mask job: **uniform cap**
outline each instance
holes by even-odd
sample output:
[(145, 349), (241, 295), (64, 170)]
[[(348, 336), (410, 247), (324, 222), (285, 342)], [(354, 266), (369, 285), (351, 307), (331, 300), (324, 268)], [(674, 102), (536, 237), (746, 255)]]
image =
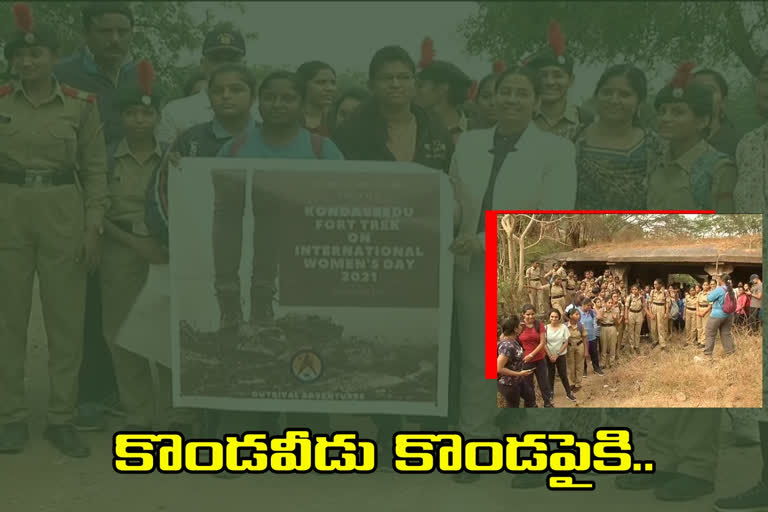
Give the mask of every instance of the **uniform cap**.
[(205, 57), (215, 52), (231, 52), (243, 57), (246, 52), (244, 37), (241, 32), (229, 26), (217, 26), (206, 35), (203, 43), (202, 52)]
[(10, 61), (18, 49), (22, 48), (42, 46), (55, 51), (59, 46), (55, 31), (48, 27), (38, 25), (34, 19), (29, 5), (25, 3), (15, 3), (12, 8), (14, 18), (16, 27), (16, 31), (9, 39), (4, 48), (4, 56), (6, 61)]

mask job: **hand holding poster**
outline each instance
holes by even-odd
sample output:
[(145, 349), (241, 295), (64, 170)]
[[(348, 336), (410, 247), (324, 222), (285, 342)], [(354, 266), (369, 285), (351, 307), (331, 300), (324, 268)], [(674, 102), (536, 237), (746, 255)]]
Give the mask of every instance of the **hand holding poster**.
[(451, 244), (453, 196), (447, 176), (415, 165), (388, 163), (191, 159), (182, 161), (183, 171), (170, 176), (172, 346), (175, 398), (177, 405), (221, 409), (440, 415), (446, 412), (451, 309), (452, 259), (447, 247)]

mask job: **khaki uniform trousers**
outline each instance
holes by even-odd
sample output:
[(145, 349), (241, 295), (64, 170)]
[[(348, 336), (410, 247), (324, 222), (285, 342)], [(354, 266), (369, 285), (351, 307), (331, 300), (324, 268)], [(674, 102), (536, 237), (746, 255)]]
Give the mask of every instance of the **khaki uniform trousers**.
[(82, 356), (85, 304), (86, 270), (84, 262), (79, 261), (85, 226), (83, 199), (75, 185), (21, 187), (16, 185), (0, 184), (0, 281), (3, 291), (0, 295), (0, 424), (26, 420), (28, 415), (25, 398), (25, 364), (27, 349), (27, 332), (30, 315), (35, 274), (37, 274), (48, 348), (48, 368), (50, 388), (47, 418), (50, 424), (65, 424), (72, 421), (77, 401), (79, 372)]
[(603, 368), (610, 368), (616, 360), (617, 332), (617, 328), (614, 324), (613, 326), (601, 326), (600, 336), (601, 340), (601, 360)]
[(698, 325), (696, 311), (695, 309), (690, 309), (686, 306), (685, 313), (685, 332), (686, 344), (696, 344), (697, 342)]
[(564, 318), (565, 309), (566, 305), (566, 301), (565, 297), (564, 297), (556, 299), (552, 299), (551, 302), (552, 308), (558, 310), (561, 314), (561, 318)]
[(653, 340), (659, 344), (662, 348), (666, 346), (667, 336), (668, 336), (667, 327), (667, 319), (664, 318), (665, 310), (666, 306), (651, 303), (650, 307), (651, 312), (654, 316), (653, 319), (649, 319), (651, 336)]
[(149, 360), (114, 344), (120, 327), (130, 311), (146, 280), (149, 266), (147, 262), (132, 249), (106, 236), (102, 245), (102, 259), (100, 269), (103, 333), (111, 352), (121, 402), (126, 414), (126, 423), (132, 425), (151, 426), (155, 415), (154, 387)]
[[(528, 288), (528, 294), (530, 302), (536, 309), (536, 311), (540, 311), (542, 309), (543, 301), (543, 290), (539, 289), (534, 289)], [(529, 282), (529, 286), (540, 286), (540, 281)]]
[[(626, 327), (624, 322), (623, 322), (617, 326), (617, 341), (616, 346), (617, 352), (622, 349), (625, 330), (625, 326)], [(623, 307), (622, 310), (623, 312)]]
[(698, 343), (702, 344), (706, 344), (706, 337), (705, 332), (707, 323), (711, 314), (711, 309), (707, 314), (702, 317), (696, 315), (697, 337)]
[(585, 358), (585, 344), (584, 340), (579, 342), (569, 342), (568, 351), (567, 349), (566, 357), (568, 380), (571, 386), (576, 386), (581, 387), (583, 375), (583, 366)]
[(627, 326), (629, 342), (631, 348), (635, 349), (639, 347), (640, 341), (640, 335), (643, 322), (645, 316), (643, 310), (635, 312), (630, 310), (628, 316)]
[(721, 413), (721, 409), (659, 409), (654, 411), (652, 417), (653, 425), (650, 430), (648, 439), (649, 457), (656, 462), (656, 471), (676, 472), (713, 482), (717, 469)]

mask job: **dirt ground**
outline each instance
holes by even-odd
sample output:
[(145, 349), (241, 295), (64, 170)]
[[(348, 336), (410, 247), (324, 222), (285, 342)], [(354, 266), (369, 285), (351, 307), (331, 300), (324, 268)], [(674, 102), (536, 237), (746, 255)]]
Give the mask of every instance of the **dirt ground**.
[[(573, 508), (576, 495), (583, 507), (593, 512), (613, 510), (620, 504), (623, 512), (647, 512), (651, 506), (660, 511), (710, 511), (713, 498), (742, 491), (758, 479), (761, 465), (757, 447), (744, 449), (722, 446), (716, 491), (714, 495), (684, 504), (656, 502), (650, 492), (622, 492), (613, 487), (613, 476), (596, 476), (597, 491), (576, 493), (535, 490), (511, 490), (508, 485), (511, 476), (505, 474), (484, 476), (473, 484), (455, 484), (447, 474), (407, 476), (381, 471), (368, 475), (253, 475), (232, 479), (222, 479), (207, 475), (120, 475), (113, 472), (111, 465), (111, 433), (84, 434), (93, 451), (91, 458), (76, 460), (61, 456), (41, 438), (47, 390), (46, 353), (39, 306), (36, 302), (31, 323), (28, 368), (28, 395), (33, 411), (31, 441), (23, 454), (0, 456), (0, 509), (4, 512), (160, 512), (220, 511), (256, 509), (267, 505), (286, 510), (319, 511), (334, 510), (398, 511), (429, 510), (509, 510), (512, 506), (541, 505)], [(589, 376), (585, 392), (597, 385), (599, 377)]]
[(641, 352), (639, 356), (630, 355), (625, 351), (620, 352), (617, 364), (604, 370), (605, 377), (596, 376), (588, 362), (588, 377), (582, 381), (582, 389), (574, 393), (578, 402), (566, 400), (564, 388), (557, 377), (555, 383), (555, 406), (561, 407), (713, 407), (762, 408), (762, 336), (748, 335), (743, 331), (734, 329), (734, 340), (738, 351), (730, 357), (724, 357), (721, 343), (718, 337), (712, 361), (704, 359), (700, 350), (692, 346), (683, 347), (684, 333), (674, 333), (664, 353), (657, 346), (654, 350), (646, 338), (641, 343)]

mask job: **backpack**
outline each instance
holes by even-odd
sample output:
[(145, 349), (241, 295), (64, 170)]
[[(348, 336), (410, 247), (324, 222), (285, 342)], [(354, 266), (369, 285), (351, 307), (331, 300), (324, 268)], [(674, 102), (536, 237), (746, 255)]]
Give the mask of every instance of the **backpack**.
[(676, 301), (673, 301), (671, 305), (669, 314), (671, 319), (676, 320), (678, 319), (679, 315), (680, 312), (679, 307)]
[(725, 295), (723, 304), (722, 311), (727, 314), (733, 314), (736, 310), (736, 300), (734, 296), (730, 293), (728, 291), (725, 286)]

